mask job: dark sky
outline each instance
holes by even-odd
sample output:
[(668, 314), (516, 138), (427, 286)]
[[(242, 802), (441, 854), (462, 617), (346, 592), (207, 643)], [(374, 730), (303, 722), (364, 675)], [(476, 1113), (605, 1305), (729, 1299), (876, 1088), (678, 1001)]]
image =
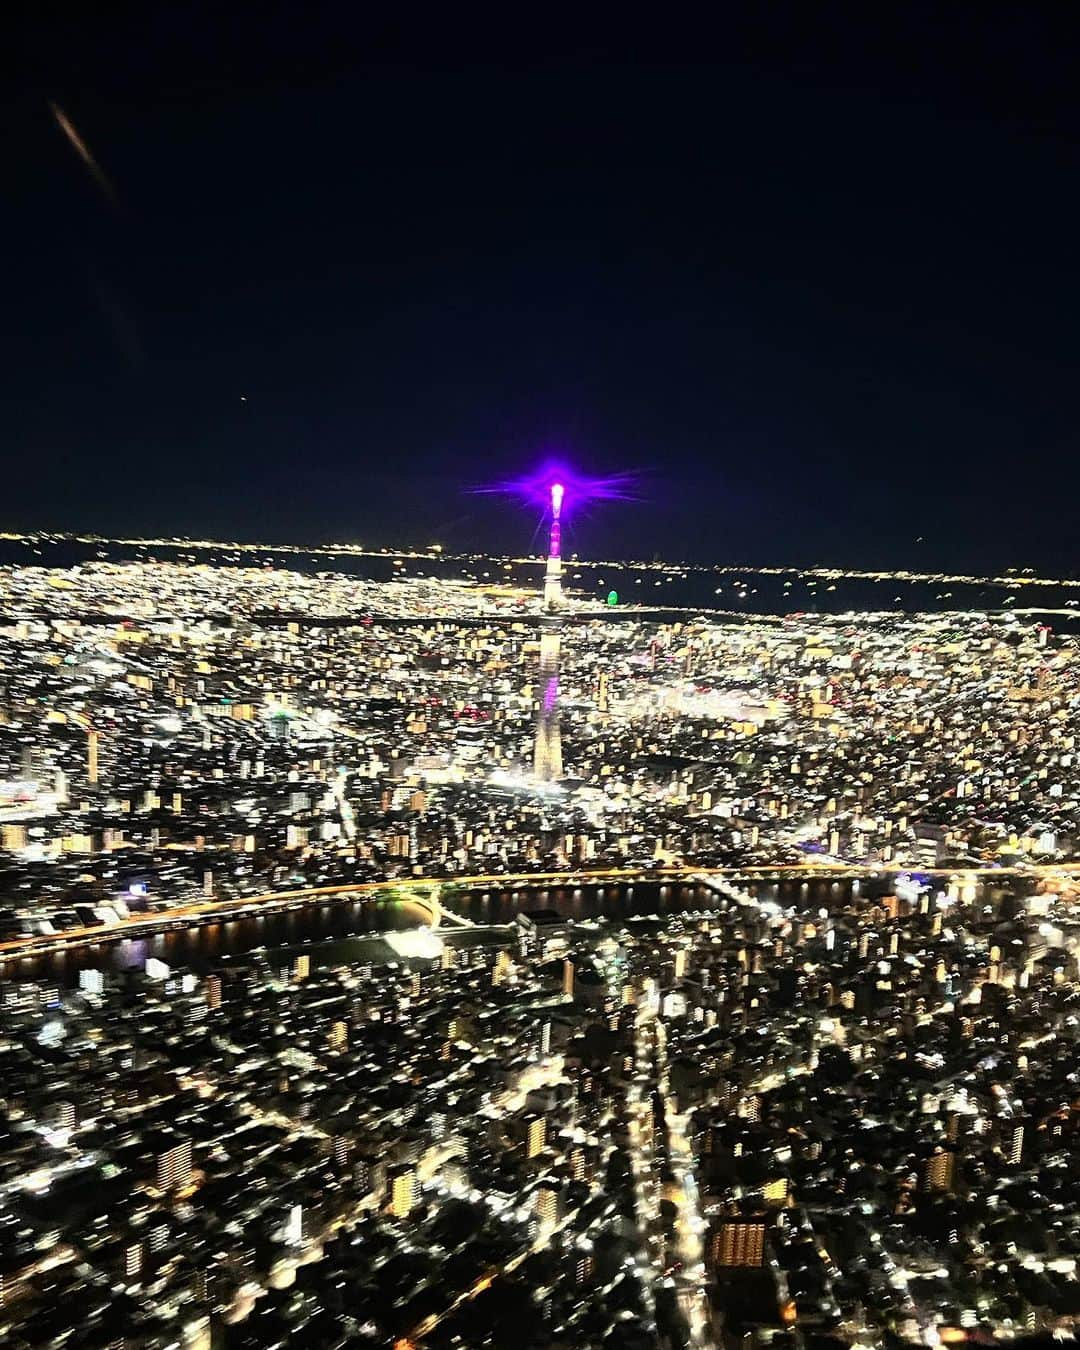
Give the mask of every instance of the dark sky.
[[(663, 5), (636, 29), (625, 8), (590, 18), (508, 6), (484, 23), (468, 8), (310, 4), (28, 7), (14, 35), (13, 99), (0, 127), (6, 167), (1, 525), (311, 539), (501, 547), (529, 540), (530, 514), (467, 494), (470, 484), (511, 476), (552, 451), (590, 471), (641, 470), (643, 504), (607, 506), (575, 525), (580, 551), (739, 561), (1076, 568), (1080, 163), (1076, 36), (1065, 5), (771, 4), (758, 0), (697, 28)], [(108, 181), (97, 182), (58, 127), (50, 100), (69, 117)]]

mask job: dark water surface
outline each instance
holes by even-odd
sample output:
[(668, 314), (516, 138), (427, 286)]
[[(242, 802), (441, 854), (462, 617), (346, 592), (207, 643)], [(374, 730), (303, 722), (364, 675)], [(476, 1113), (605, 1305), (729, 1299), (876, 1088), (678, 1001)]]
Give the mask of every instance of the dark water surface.
[[(398, 902), (345, 897), (287, 910), (177, 929), (148, 937), (102, 940), (58, 953), (7, 962), (0, 966), (1, 980), (47, 979), (74, 986), (82, 969), (140, 970), (151, 957), (174, 967), (206, 972), (234, 958), (264, 949), (272, 961), (286, 960), (301, 949), (322, 963), (398, 959), (382, 935), (426, 926), (429, 912), (420, 906)], [(440, 935), (455, 945), (499, 944), (512, 939), (505, 929), (522, 909), (550, 907), (576, 922), (603, 919), (613, 924), (663, 922), (667, 916), (720, 909), (726, 902), (705, 885), (645, 883), (606, 885), (584, 883), (577, 887), (499, 889), (494, 887), (460, 892), (446, 901), (457, 913), (479, 926), (475, 930), (444, 924)], [(808, 882), (761, 883), (761, 890), (784, 901), (843, 902), (860, 893), (859, 882)], [(879, 891), (887, 888), (881, 878), (870, 883)]]

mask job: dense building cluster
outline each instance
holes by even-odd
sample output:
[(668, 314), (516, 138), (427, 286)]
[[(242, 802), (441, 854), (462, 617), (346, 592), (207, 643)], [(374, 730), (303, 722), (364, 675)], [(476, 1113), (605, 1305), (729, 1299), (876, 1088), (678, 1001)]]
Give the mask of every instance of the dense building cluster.
[(385, 585), (280, 572), (106, 564), (60, 572), (11, 569), (1, 577), (5, 622), (0, 632), (0, 829), (5, 883), (0, 918), (6, 936), (57, 930), (130, 912), (297, 885), (594, 865), (795, 863), (823, 856), (862, 866), (974, 865), (1056, 860), (1072, 856), (1076, 793), (1073, 769), (1080, 690), (1077, 643), (1030, 622), (957, 616), (803, 616), (781, 620), (650, 619), (631, 610), (568, 612), (563, 622), (561, 683), (562, 782), (537, 789), (532, 774), (540, 635), (518, 592), (413, 580)]
[(269, 960), (257, 953), (193, 972), (150, 961), (143, 970), (82, 969), (77, 987), (58, 976), (6, 983), (0, 1010), (2, 1093), (0, 1320), (7, 1344), (239, 1345), (483, 1345), (511, 1318), (524, 1344), (566, 1346), (937, 1344), (964, 1334), (1064, 1333), (1080, 1313), (1074, 1156), (1080, 1099), (1075, 1068), (1077, 933), (1071, 910), (1058, 896), (983, 883), (943, 891), (908, 881), (886, 895), (849, 884), (789, 881), (748, 890), (721, 883), (656, 900), (668, 918), (564, 921), (552, 908), (524, 906), (517, 923), (474, 942), (468, 929), (386, 965), (313, 947)]
[[(564, 959), (446, 947), (438, 962), (376, 968), (361, 963), (318, 969), (306, 953), (280, 971), (252, 958), (201, 977), (160, 968), (121, 978), (86, 969), (77, 991), (20, 982), (3, 1003), (4, 1153), (3, 1300), (0, 1315), (8, 1344), (44, 1344), (64, 1330), (70, 1343), (210, 1344), (211, 1328), (232, 1344), (376, 1345), (469, 1320), (468, 1302), (504, 1274), (547, 1289), (534, 1321), (581, 1329), (580, 1345), (646, 1307), (642, 1277), (621, 1267), (631, 1192), (614, 1143), (608, 1068), (621, 1003), (598, 978), (579, 1012)], [(582, 1305), (581, 1290), (594, 1282), (595, 1248), (611, 1293), (607, 1321), (597, 1322)]]
[[(1080, 642), (1021, 615), (807, 614), (740, 618), (560, 600), (556, 663), (541, 664), (546, 628), (532, 597), (488, 566), (463, 582), (404, 575), (391, 581), (242, 564), (211, 568), (187, 560), (0, 570), (0, 1333), (10, 1345), (501, 1345), (497, 1327), (535, 1346), (870, 1346), (1070, 1332), (1080, 1309), (1075, 1276), (1076, 938), (1071, 909), (1076, 836)], [(422, 940), (320, 944), (298, 918), (287, 939), (218, 942), (241, 903), (258, 912), (316, 887), (361, 930), (434, 921)], [(562, 739), (556, 781), (537, 780), (536, 728), (557, 723)], [(134, 935), (208, 924), (178, 958)], [(381, 883), (395, 923), (366, 922), (367, 901), (338, 888)]]
[(1080, 1309), (1074, 1163), (1080, 1098), (1076, 1073), (1077, 931), (1072, 908), (1055, 896), (980, 886), (952, 894), (908, 885), (889, 895), (793, 903), (786, 896), (742, 907), (721, 938), (711, 922), (661, 960), (656, 998), (668, 1036), (670, 1104), (693, 1146), (710, 1298), (724, 1325), (796, 1327), (803, 1336), (826, 1332), (842, 1344), (927, 1343), (1071, 1333)]

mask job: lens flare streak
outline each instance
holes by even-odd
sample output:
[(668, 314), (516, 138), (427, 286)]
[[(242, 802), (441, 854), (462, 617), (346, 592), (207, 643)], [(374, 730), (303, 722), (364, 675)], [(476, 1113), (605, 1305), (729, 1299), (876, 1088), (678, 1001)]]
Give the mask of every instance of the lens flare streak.
[(555, 521), (563, 520), (569, 512), (594, 502), (614, 500), (629, 501), (636, 499), (637, 478), (633, 474), (625, 473), (604, 477), (592, 477), (575, 472), (561, 462), (549, 461), (527, 476), (480, 486), (474, 490), (482, 494), (500, 495), (539, 507)]
[(57, 125), (69, 143), (87, 168), (96, 184), (108, 201), (114, 206), (118, 205), (117, 195), (110, 181), (65, 113), (54, 101), (49, 103), (50, 110)]

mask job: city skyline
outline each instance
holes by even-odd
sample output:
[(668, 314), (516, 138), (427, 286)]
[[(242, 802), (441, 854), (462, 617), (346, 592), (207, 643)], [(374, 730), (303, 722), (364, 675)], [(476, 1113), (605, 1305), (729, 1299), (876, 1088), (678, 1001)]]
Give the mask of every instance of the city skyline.
[(1075, 1337), (1076, 1246), (1071, 1233), (1071, 1010), (1080, 973), (1077, 724), (1080, 639), (1007, 602), (1046, 579), (1013, 577), (993, 610), (710, 614), (609, 599), (562, 558), (566, 484), (547, 477), (547, 563), (433, 579), (438, 554), (386, 560), (385, 579), (322, 570), (311, 556), (175, 551), (172, 559), (29, 539), (0, 582), (0, 1024), (6, 1093), (0, 1112), (0, 1332), (18, 1346), (70, 1335), (75, 1315), (93, 1344), (122, 1337), (158, 1348), (262, 1350), (286, 1337), (322, 1346), (505, 1344), (507, 1319), (536, 1347), (766, 1347), (789, 1331), (846, 1350), (879, 1344), (932, 1345), (964, 1335)]
[(98, 9), (17, 7), (6, 159), (10, 230), (0, 546), (0, 1346), (12, 1350), (924, 1350), (967, 1344), (1034, 1350), (1080, 1343), (1080, 582), (1068, 511), (1080, 488), (1072, 390), (1080, 154), (1075, 17), (1059, 6), (728, 5), (701, 16), (539, 12), (189, 3)]

